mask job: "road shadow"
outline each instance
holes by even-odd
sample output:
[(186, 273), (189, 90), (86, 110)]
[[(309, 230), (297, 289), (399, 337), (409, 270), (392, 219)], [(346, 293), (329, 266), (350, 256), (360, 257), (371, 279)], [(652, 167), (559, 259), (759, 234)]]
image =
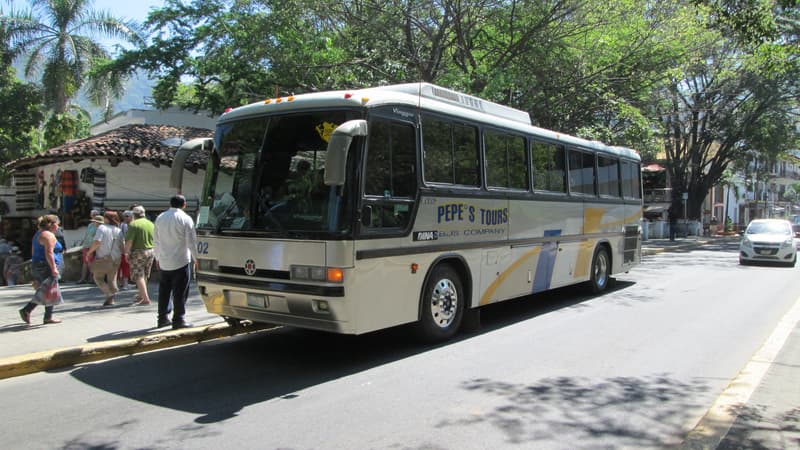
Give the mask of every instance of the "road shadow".
[[(530, 384), (512, 383), (489, 379), (474, 379), (462, 383), (461, 388), (480, 398), (475, 403), (496, 405), (489, 409), (465, 415), (445, 418), (434, 426), (446, 433), (456, 432), (459, 427), (491, 426), (505, 437), (505, 443), (521, 448), (536, 448), (538, 442), (558, 442), (566, 448), (575, 448), (588, 444), (590, 448), (662, 448), (675, 445), (685, 432), (683, 428), (691, 410), (703, 407), (697, 399), (710, 388), (700, 380), (681, 382), (666, 374), (644, 377), (615, 377), (596, 379), (577, 377), (546, 378)], [(634, 421), (628, 414), (621, 414), (621, 408), (628, 411), (635, 410), (637, 414)]]
[(784, 448), (800, 448), (800, 406), (785, 412), (769, 414), (765, 412), (766, 407), (749, 405), (736, 409), (737, 418), (730, 430), (717, 447), (717, 450), (754, 450)]
[[(414, 339), (410, 326), (402, 326), (358, 336), (331, 334), (285, 327), (239, 336), (95, 363), (74, 369), (71, 375), (80, 381), (99, 389), (142, 402), (197, 414), (196, 423), (220, 422), (235, 416), (245, 406), (273, 399), (296, 400), (301, 390), (467, 339), (564, 308), (579, 306), (592, 297), (579, 287), (569, 287), (488, 306), (482, 309), (482, 325), (477, 331), (460, 334), (450, 342), (436, 345), (425, 345)], [(619, 283), (607, 295), (631, 283)]]

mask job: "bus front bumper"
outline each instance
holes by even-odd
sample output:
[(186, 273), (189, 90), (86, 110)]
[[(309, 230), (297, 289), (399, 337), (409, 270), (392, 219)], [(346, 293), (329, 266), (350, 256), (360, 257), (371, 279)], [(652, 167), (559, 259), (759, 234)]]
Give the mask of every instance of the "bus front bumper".
[(249, 292), (217, 286), (200, 285), (200, 294), (208, 312), (225, 317), (310, 329), (339, 333), (350, 334), (355, 333), (349, 321), (343, 320), (346, 316), (343, 298), (324, 299), (307, 296), (286, 295), (277, 293)]

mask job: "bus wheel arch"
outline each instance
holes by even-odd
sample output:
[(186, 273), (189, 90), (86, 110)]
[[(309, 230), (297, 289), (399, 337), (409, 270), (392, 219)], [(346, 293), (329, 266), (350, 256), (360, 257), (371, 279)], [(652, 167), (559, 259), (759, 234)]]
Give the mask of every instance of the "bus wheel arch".
[(598, 294), (607, 289), (612, 282), (611, 275), (613, 265), (611, 248), (608, 242), (601, 242), (596, 246), (593, 256), (590, 268), (589, 288), (593, 294)]
[(440, 342), (452, 338), (458, 331), (471, 297), (471, 283), (467, 267), (463, 260), (457, 258), (442, 258), (433, 264), (427, 274), (420, 297), (418, 316), (416, 327), (417, 335), (426, 342)]

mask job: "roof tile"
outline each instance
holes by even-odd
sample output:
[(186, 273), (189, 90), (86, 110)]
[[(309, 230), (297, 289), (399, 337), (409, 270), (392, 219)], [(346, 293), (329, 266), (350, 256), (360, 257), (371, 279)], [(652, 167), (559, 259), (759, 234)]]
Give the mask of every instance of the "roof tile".
[[(213, 137), (213, 131), (207, 129), (164, 125), (138, 125), (127, 125), (96, 135), (68, 143), (37, 154), (9, 162), (6, 167), (13, 170), (22, 170), (64, 161), (77, 161), (83, 159), (123, 159), (137, 164), (149, 162), (157, 166), (163, 164), (170, 165), (178, 147), (162, 142), (171, 138), (177, 138), (185, 141), (202, 137)], [(205, 168), (208, 155), (195, 152), (186, 159), (185, 167), (192, 172)]]

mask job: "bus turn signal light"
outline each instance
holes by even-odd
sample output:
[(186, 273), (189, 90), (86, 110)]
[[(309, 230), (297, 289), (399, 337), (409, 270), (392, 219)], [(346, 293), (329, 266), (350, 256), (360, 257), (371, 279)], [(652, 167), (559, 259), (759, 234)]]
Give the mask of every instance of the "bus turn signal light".
[(331, 282), (340, 283), (343, 281), (344, 274), (342, 268), (327, 268), (327, 281)]
[(330, 267), (318, 266), (308, 266), (292, 265), (290, 268), (290, 279), (293, 280), (313, 281), (339, 283), (343, 283), (344, 273), (343, 269)]

